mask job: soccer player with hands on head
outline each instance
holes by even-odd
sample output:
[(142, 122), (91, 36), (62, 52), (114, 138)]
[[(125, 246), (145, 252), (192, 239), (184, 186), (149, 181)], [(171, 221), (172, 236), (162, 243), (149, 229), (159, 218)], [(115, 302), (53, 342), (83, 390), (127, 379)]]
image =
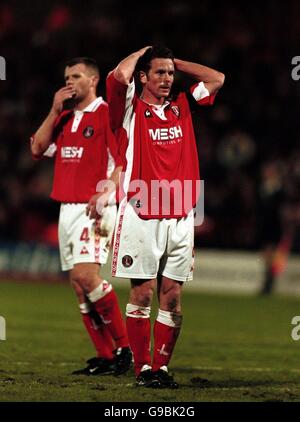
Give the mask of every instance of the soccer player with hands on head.
[[(133, 353), (137, 386), (177, 388), (178, 384), (168, 372), (168, 366), (182, 325), (181, 294), (183, 284), (192, 279), (193, 267), (194, 217), (193, 208), (197, 202), (199, 194), (197, 186), (200, 179), (197, 149), (192, 121), (192, 111), (200, 111), (202, 105), (212, 105), (217, 92), (225, 81), (222, 73), (200, 64), (175, 58), (171, 50), (164, 47), (147, 46), (125, 58), (107, 77), (107, 99), (109, 106), (111, 126), (116, 135), (125, 163), (123, 188), (125, 195), (120, 204), (116, 226), (112, 266), (112, 275), (131, 279), (131, 289), (126, 311), (126, 321), (130, 346)], [(172, 92), (175, 71), (181, 71), (196, 81), (190, 89), (178, 93)], [(154, 325), (153, 357), (150, 351), (151, 325), (150, 320), (151, 303), (156, 285), (159, 305), (159, 309)], [(135, 78), (142, 84), (141, 95), (137, 94), (135, 87)]]

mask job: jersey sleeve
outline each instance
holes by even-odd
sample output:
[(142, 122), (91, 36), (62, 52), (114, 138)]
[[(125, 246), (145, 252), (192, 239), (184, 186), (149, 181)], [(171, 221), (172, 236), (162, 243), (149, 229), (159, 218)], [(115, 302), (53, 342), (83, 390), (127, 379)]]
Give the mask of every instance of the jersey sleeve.
[(134, 80), (128, 85), (122, 83), (116, 80), (112, 71), (108, 75), (106, 83), (107, 101), (109, 105), (110, 125), (113, 131), (114, 131), (122, 127), (126, 126), (126, 122), (129, 118), (132, 111), (135, 95), (135, 85)]
[(113, 171), (116, 167), (122, 166), (122, 161), (118, 151), (118, 148), (115, 134), (112, 131), (108, 123), (107, 126), (106, 130), (107, 142), (108, 164), (107, 175), (109, 178)]
[[(68, 121), (72, 114), (68, 111), (63, 111), (57, 118), (54, 124), (53, 134), (52, 137), (51, 142), (48, 148), (42, 154), (38, 155), (31, 154), (34, 160), (38, 160), (46, 157), (50, 158), (54, 157), (57, 149), (56, 143), (57, 139), (61, 132), (63, 127), (67, 121)], [(33, 142), (35, 136), (35, 132), (34, 134), (32, 134), (30, 138), (30, 142)]]
[[(53, 158), (55, 155), (57, 148), (56, 143), (54, 142), (52, 142), (49, 146), (43, 153), (38, 155), (31, 153), (33, 160), (39, 160), (46, 157), (49, 158)], [(32, 134), (31, 138), (30, 136), (30, 142), (32, 143), (34, 140), (35, 134)]]
[(193, 101), (194, 99), (198, 105), (201, 106), (213, 105), (215, 98), (217, 93), (211, 94), (209, 92), (205, 86), (204, 82), (199, 82), (191, 87), (189, 91), (189, 97), (192, 97)]

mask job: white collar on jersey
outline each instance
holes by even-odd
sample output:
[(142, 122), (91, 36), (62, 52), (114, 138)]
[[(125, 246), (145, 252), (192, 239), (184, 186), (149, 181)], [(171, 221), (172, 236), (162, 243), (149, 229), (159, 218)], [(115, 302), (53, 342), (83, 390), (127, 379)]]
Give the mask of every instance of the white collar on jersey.
[(141, 101), (142, 101), (149, 106), (158, 117), (163, 120), (167, 120), (167, 118), (165, 114), (165, 108), (171, 103), (168, 101), (166, 101), (162, 104), (152, 104), (148, 103), (141, 98), (140, 97)]
[(166, 101), (162, 104), (152, 104), (147, 102), (141, 97), (140, 96), (140, 100), (147, 104), (148, 105), (155, 108), (159, 110), (163, 109), (171, 103), (168, 101)]
[(100, 105), (101, 104), (105, 101), (103, 99), (100, 95), (100, 97), (98, 97), (89, 104), (85, 109), (81, 110), (76, 110), (75, 112), (76, 114), (80, 114), (86, 112), (93, 112), (97, 110)]

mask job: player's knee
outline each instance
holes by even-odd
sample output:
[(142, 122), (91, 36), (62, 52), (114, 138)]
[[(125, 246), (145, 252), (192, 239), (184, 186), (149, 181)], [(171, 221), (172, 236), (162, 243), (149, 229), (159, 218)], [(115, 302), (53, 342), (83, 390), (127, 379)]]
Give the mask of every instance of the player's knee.
[(83, 289), (81, 287), (78, 282), (73, 279), (71, 279), (70, 282), (71, 286), (77, 295), (78, 294), (83, 293)]
[(134, 295), (134, 303), (138, 304), (140, 306), (144, 307), (148, 307), (151, 305), (153, 294), (152, 292), (143, 292), (145, 293), (140, 292), (139, 293)]
[(131, 280), (131, 290), (130, 297), (131, 303), (137, 304), (139, 306), (145, 307), (149, 307), (151, 304), (153, 296), (153, 294), (155, 286), (155, 280)]
[(85, 300), (85, 293), (84, 291), (78, 283), (71, 279), (70, 283), (80, 303), (84, 302)]
[(153, 296), (153, 287), (147, 286), (141, 286), (138, 288), (134, 288), (131, 293), (131, 299), (135, 302), (131, 302), (137, 304), (140, 306), (145, 307), (149, 307), (151, 304)]
[(174, 297), (170, 297), (166, 300), (167, 308), (168, 311), (176, 314), (180, 313), (181, 310), (180, 305), (180, 297), (176, 296), (172, 296)]
[(160, 305), (161, 305), (167, 310), (170, 312), (174, 312), (177, 313), (181, 311), (181, 290), (174, 286), (175, 287), (167, 291), (162, 291), (161, 290), (159, 299)]
[(91, 275), (88, 271), (80, 270), (75, 272), (72, 276), (72, 280), (75, 284), (79, 285), (81, 289), (82, 289), (86, 292), (92, 291), (95, 283), (94, 276)]
[(141, 294), (138, 301), (141, 306), (145, 307), (149, 307), (151, 304), (153, 295), (150, 291), (149, 293), (142, 295)]

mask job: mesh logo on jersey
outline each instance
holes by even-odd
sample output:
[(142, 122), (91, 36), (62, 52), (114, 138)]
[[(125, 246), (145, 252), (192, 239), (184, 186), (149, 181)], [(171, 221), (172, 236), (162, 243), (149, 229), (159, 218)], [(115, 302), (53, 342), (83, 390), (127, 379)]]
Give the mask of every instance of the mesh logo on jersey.
[(62, 147), (61, 150), (61, 157), (69, 159), (70, 158), (81, 158), (83, 154), (84, 148), (82, 147)]
[(165, 128), (149, 129), (149, 134), (152, 141), (166, 141), (171, 140), (178, 139), (183, 137), (183, 134), (181, 126), (177, 125), (179, 126), (169, 127), (171, 128)]
[(94, 130), (92, 126), (87, 126), (83, 131), (83, 135), (85, 138), (89, 138), (93, 136), (94, 132)]
[(122, 264), (125, 268), (129, 268), (133, 263), (133, 259), (130, 255), (126, 255), (122, 257)]

